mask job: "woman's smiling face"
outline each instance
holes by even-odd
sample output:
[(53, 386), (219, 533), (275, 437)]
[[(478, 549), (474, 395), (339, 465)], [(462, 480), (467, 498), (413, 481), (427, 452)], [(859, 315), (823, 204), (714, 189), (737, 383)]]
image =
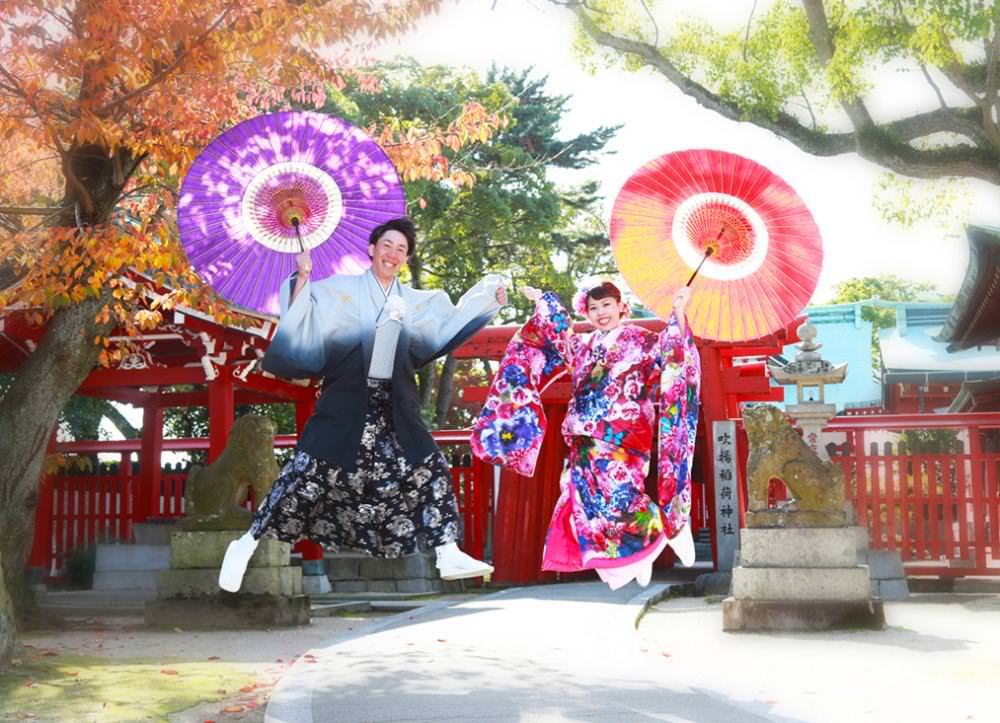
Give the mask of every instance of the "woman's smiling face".
[(587, 307), (587, 317), (598, 331), (609, 331), (617, 327), (621, 322), (624, 309), (624, 304), (611, 296), (607, 296), (601, 299), (588, 298)]

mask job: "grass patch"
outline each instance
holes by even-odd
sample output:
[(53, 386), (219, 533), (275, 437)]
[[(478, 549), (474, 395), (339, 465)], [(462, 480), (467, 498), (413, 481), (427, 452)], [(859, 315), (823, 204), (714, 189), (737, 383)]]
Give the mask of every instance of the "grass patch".
[(57, 655), (50, 651), (39, 650), (25, 653), (16, 659), (16, 665), (0, 679), (0, 720), (116, 721), (165, 720), (168, 714), (184, 710), (202, 702), (220, 701), (239, 693), (240, 689), (255, 684), (253, 675), (221, 661), (165, 661), (161, 659), (111, 660), (99, 657), (72, 655)]

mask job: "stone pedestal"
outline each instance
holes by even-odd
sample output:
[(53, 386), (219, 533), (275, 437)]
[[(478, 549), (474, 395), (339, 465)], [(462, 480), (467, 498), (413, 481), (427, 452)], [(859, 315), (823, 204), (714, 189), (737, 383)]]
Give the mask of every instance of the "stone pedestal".
[(309, 623), (309, 600), (303, 593), (301, 568), (290, 566), (290, 544), (270, 539), (262, 539), (250, 561), (240, 593), (227, 593), (218, 588), (218, 572), (228, 544), (243, 535), (243, 531), (199, 531), (174, 531), (170, 541), (170, 569), (160, 572), (157, 577), (157, 600), (146, 604), (145, 614), (146, 624), (178, 626), (183, 628), (260, 627), (299, 625)]
[(416, 553), (393, 559), (379, 559), (360, 553), (337, 553), (326, 557), (327, 571), (335, 593), (378, 593), (432, 594), (446, 592), (459, 592), (463, 590), (462, 581), (442, 581), (437, 570), (433, 553)]
[(884, 615), (881, 600), (871, 598), (868, 566), (856, 565), (856, 546), (854, 531), (847, 526), (820, 528), (749, 528), (742, 530), (741, 564), (733, 570), (733, 594), (723, 602), (723, 627), (725, 631), (821, 630), (847, 627), (877, 629), (884, 628)]

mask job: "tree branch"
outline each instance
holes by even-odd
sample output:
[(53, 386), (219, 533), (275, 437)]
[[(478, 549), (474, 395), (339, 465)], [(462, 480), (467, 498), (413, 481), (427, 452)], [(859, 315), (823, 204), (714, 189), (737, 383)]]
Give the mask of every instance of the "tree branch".
[(110, 101), (96, 110), (95, 115), (102, 118), (107, 116), (118, 107), (147, 92), (168, 77), (186, 58), (190, 50), (204, 43), (208, 38), (222, 23), (236, 4), (231, 2), (213, 23), (186, 48), (180, 50), (174, 60), (165, 67), (156, 72), (146, 83), (121, 96)]
[[(694, 99), (701, 105), (726, 118), (739, 122), (747, 122), (746, 112), (737, 103), (724, 99), (684, 74), (656, 48), (647, 43), (614, 35), (600, 28), (582, 7), (577, 6), (572, 9), (587, 33), (600, 45), (636, 56), (665, 77), (683, 92)], [(821, 156), (830, 156), (850, 152), (855, 149), (854, 133), (824, 133), (808, 128), (790, 114), (780, 111), (774, 117), (756, 116), (750, 121), (789, 140), (806, 152)]]
[[(822, 0), (802, 0), (809, 26), (809, 32), (819, 60), (823, 66), (827, 66), (832, 60), (835, 50), (832, 33), (829, 26)], [(861, 98), (855, 97), (848, 99), (842, 99), (841, 104), (848, 116), (855, 130), (859, 135), (859, 141), (867, 130), (872, 128), (876, 125)]]
[(985, 134), (996, 146), (1000, 146), (1000, 130), (994, 117), (994, 111), (997, 107), (997, 60), (1000, 49), (1000, 7), (995, 4), (993, 14), (993, 37), (985, 46), (986, 76), (983, 101), (983, 116), (982, 120)]
[[(822, 157), (854, 152), (897, 173), (918, 178), (953, 176), (978, 178), (1000, 186), (1000, 144), (992, 144), (990, 149), (963, 147), (915, 149), (908, 142), (938, 132), (953, 132), (981, 142), (984, 133), (975, 108), (938, 110), (916, 115), (880, 126), (874, 122), (863, 103), (856, 99), (842, 103), (854, 128), (854, 133), (826, 133), (809, 128), (789, 113), (781, 111), (774, 115), (750, 115), (734, 101), (724, 99), (682, 72), (656, 48), (647, 43), (609, 33), (598, 26), (580, 3), (564, 3), (570, 6), (588, 35), (600, 45), (638, 58), (704, 107), (730, 120), (748, 122), (777, 134), (808, 153)], [(802, 0), (810, 16), (810, 29), (820, 60), (825, 63), (833, 56), (834, 48), (820, 0)]]

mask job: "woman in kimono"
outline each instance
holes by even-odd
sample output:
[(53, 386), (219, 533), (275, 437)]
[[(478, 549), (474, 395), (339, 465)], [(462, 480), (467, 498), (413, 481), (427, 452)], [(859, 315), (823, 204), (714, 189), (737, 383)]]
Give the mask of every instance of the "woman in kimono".
[(311, 260), (308, 250), (297, 257), (297, 272), (280, 287), (281, 321), (262, 364), (264, 370), (285, 378), (323, 377), (324, 382), (315, 410), (302, 431), (293, 459), (287, 464), (256, 512), (249, 532), (229, 545), (218, 580), (224, 590), (237, 591), (258, 540), (266, 535), (291, 543), (306, 538), (335, 551), (345, 547), (388, 559), (434, 547), (438, 566), (444, 580), (479, 576), (492, 572), (492, 567), (463, 553), (456, 545), (462, 531), (449, 467), (422, 421), (415, 371), (455, 348), (488, 323), (507, 300), (498, 276), (488, 276), (453, 305), (445, 292), (412, 289), (401, 284), (396, 275), (414, 251), (416, 239), (413, 221), (400, 217), (375, 228), (370, 235), (371, 268), (359, 275), (337, 275), (311, 282)]
[[(700, 382), (699, 355), (683, 315), (690, 291), (683, 287), (674, 295), (672, 315), (659, 335), (623, 321), (628, 312), (617, 286), (606, 282), (577, 294), (573, 308), (595, 326), (591, 334), (574, 334), (568, 313), (554, 294), (527, 287), (523, 294), (537, 305), (533, 316), (509, 343), (472, 436), (472, 449), (478, 457), (531, 477), (547, 424), (539, 397), (542, 390), (562, 370), (570, 373), (573, 394), (561, 429), (569, 449), (569, 460), (560, 480), (560, 495), (548, 529), (542, 564), (544, 570), (573, 572), (592, 568), (614, 590), (635, 579), (644, 587), (650, 580), (653, 561), (668, 544), (686, 567), (694, 563), (694, 550), (689, 521), (691, 501), (689, 476), (698, 417)], [(654, 407), (659, 401), (658, 440), (658, 500), (652, 500), (644, 491), (656, 421)]]

